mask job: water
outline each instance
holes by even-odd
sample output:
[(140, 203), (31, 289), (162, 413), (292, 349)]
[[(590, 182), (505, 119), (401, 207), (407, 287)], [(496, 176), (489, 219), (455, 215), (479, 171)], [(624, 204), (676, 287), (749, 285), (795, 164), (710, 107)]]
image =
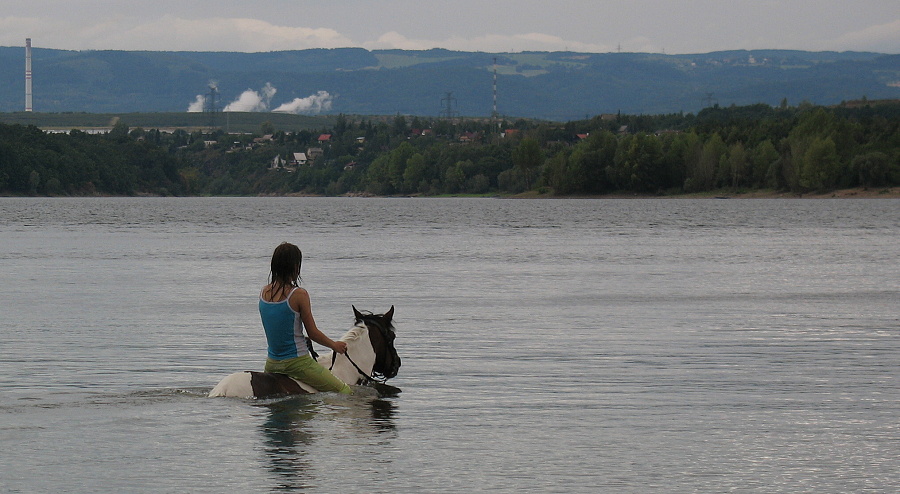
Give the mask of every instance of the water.
[[(896, 492), (900, 487), (900, 203), (894, 200), (540, 200), (288, 198), (130, 198), (48, 199), (0, 198), (0, 492), (667, 492)], [(261, 401), (205, 398), (205, 393), (225, 374), (262, 367), (265, 343), (255, 308), (257, 290), (265, 281), (271, 249), (285, 239), (304, 249), (303, 275), (321, 329), (336, 338), (352, 325), (351, 306), (380, 313), (396, 305), (397, 346), (404, 363), (393, 383), (404, 391), (395, 397), (325, 395)]]

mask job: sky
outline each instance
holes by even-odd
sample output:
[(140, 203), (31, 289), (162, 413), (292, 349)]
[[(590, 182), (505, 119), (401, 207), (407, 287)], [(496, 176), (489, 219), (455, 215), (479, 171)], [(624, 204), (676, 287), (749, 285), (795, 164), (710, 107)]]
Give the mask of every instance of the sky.
[(813, 51), (869, 51), (900, 55), (900, 0), (444, 0), (337, 0), (325, 1), (285, 0), (193, 0), (96, 0), (92, 1), (0, 0), (0, 46), (24, 46), (24, 38), (32, 38), (34, 47), (77, 50), (222, 51), (257, 52), (319, 48), (360, 47), (368, 49), (445, 49), (490, 52), (548, 51), (613, 52), (639, 52), (685, 54), (727, 50), (791, 49)]

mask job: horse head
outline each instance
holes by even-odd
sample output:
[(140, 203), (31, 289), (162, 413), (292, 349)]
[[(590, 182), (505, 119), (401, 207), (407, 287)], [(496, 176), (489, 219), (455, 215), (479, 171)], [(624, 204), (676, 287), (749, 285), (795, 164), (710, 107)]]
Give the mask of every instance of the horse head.
[(394, 345), (395, 335), (392, 319), (394, 312), (393, 306), (384, 314), (374, 314), (367, 312), (360, 312), (353, 306), (356, 323), (363, 323), (368, 329), (369, 339), (376, 356), (372, 373), (374, 377), (381, 377), (386, 380), (396, 376), (401, 365), (401, 360)]

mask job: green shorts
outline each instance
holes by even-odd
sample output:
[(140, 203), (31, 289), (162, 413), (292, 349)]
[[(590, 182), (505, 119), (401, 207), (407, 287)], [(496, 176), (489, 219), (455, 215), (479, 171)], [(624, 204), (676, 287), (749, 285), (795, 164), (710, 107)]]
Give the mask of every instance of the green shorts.
[(336, 377), (327, 369), (314, 360), (310, 355), (283, 360), (275, 360), (267, 358), (264, 371), (270, 373), (278, 373), (286, 375), (311, 386), (319, 391), (334, 391), (346, 394), (352, 394), (351, 388), (345, 383)]

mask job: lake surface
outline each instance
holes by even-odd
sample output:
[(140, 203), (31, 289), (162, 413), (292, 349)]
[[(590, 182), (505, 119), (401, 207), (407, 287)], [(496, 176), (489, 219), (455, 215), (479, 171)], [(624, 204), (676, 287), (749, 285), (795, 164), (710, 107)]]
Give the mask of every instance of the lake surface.
[[(900, 481), (900, 200), (541, 200), (304, 198), (1, 198), (0, 209), (0, 492), (668, 492), (898, 492)], [(221, 377), (239, 370), (262, 369), (266, 345), (256, 309), (257, 289), (266, 282), (270, 253), (281, 240), (297, 243), (304, 251), (303, 277), (321, 330), (337, 338), (353, 325), (351, 306), (379, 313), (396, 306), (397, 347), (404, 364), (392, 383), (404, 392), (382, 399), (364, 389), (349, 398), (332, 394), (271, 400), (209, 399), (204, 396)]]

